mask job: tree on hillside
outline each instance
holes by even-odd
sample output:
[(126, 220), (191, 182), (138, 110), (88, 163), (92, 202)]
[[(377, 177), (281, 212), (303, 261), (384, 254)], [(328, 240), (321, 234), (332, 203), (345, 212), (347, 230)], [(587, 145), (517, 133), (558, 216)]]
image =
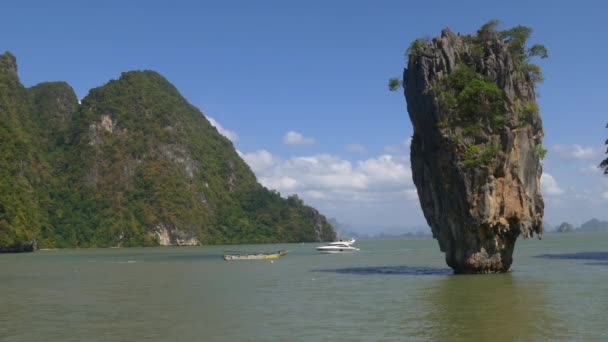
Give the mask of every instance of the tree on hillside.
[[(604, 172), (604, 174), (607, 174), (608, 176), (608, 158), (604, 159), (599, 166)], [(608, 138), (605, 142), (606, 145), (608, 146)], [(608, 147), (607, 148), (606, 154), (608, 154)], [(608, 128), (608, 124), (606, 127)]]
[[(464, 38), (472, 44), (472, 53), (483, 54), (488, 45), (497, 39), (507, 43), (508, 48), (512, 54), (516, 64), (521, 71), (535, 84), (543, 81), (543, 76), (540, 67), (531, 61), (534, 57), (538, 57), (542, 59), (548, 58), (548, 50), (544, 45), (538, 44), (527, 47), (528, 40), (533, 31), (532, 28), (519, 25), (506, 30), (498, 30), (501, 23), (499, 20), (493, 19), (486, 23), (473, 35), (465, 35)], [(414, 40), (406, 50), (405, 54), (407, 61), (415, 61), (417, 57), (421, 56), (431, 41), (429, 38), (420, 38)], [(389, 78), (388, 85), (389, 91), (396, 91), (405, 85), (401, 77)]]
[(563, 222), (559, 227), (557, 227), (556, 231), (562, 233), (575, 231), (573, 230), (575, 229), (573, 225), (567, 222)]

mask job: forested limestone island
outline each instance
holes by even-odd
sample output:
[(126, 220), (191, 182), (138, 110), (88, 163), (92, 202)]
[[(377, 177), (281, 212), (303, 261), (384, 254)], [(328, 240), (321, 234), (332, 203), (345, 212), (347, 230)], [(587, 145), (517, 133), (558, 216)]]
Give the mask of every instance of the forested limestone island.
[(540, 67), (532, 62), (534, 58), (547, 58), (547, 49), (541, 45), (528, 46), (528, 39), (532, 31), (529, 27), (519, 26), (506, 30), (498, 30), (499, 22), (493, 19), (471, 35), (458, 34), (445, 28), (437, 38), (415, 40), (407, 51), (408, 63), (402, 77), (389, 80), (389, 90), (396, 90), (403, 86), (409, 114), (414, 130), (411, 147), (412, 173), (424, 215), (445, 256), (447, 264), (457, 273), (490, 273), (510, 271), (515, 241), (520, 235), (526, 238), (542, 234), (544, 204), (540, 188), (541, 160), (547, 151), (542, 144), (543, 135), (542, 124), (536, 99), (535, 85), (543, 79)]
[(608, 221), (601, 220), (595, 219), (597, 218), (593, 218), (583, 223), (579, 228), (582, 231), (608, 231)]
[(556, 227), (555, 231), (559, 233), (578, 232), (587, 232), (604, 231), (608, 231), (608, 221), (599, 220), (595, 218), (593, 218), (581, 224), (580, 227), (575, 227), (571, 224), (567, 222), (563, 222), (560, 226)]
[(575, 229), (575, 227), (571, 224), (567, 222), (564, 222), (557, 227), (556, 228), (556, 232), (561, 233), (566, 233), (573, 232)]
[(43, 83), (26, 89), (18, 79), (16, 58), (8, 52), (0, 55), (0, 252), (30, 251), (39, 248), (177, 245), (326, 241), (335, 239), (334, 230), (323, 215), (294, 195), (286, 199), (262, 186), (228, 139), (219, 134), (199, 110), (187, 102), (169, 82), (154, 71), (133, 71), (123, 73), (120, 78), (92, 90), (80, 103), (72, 88), (64, 82)]

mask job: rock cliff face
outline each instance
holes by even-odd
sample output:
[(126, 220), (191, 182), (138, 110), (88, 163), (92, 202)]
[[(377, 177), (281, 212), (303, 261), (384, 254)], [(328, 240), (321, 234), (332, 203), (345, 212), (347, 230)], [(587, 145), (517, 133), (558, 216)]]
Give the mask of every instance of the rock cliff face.
[(537, 66), (529, 63), (529, 57), (521, 54), (525, 40), (515, 42), (512, 34), (488, 30), (473, 36), (464, 36), (445, 29), (440, 36), (428, 41), (417, 41), (410, 47), (408, 66), (403, 75), (403, 82), (409, 115), (414, 129), (411, 147), (411, 160), (413, 177), (425, 217), (446, 258), (446, 263), (458, 273), (483, 273), (506, 272), (510, 270), (515, 242), (518, 237), (542, 236), (543, 200), (540, 189), (541, 159), (545, 152), (541, 145), (543, 136), (542, 125), (537, 106), (534, 84), (541, 76)]

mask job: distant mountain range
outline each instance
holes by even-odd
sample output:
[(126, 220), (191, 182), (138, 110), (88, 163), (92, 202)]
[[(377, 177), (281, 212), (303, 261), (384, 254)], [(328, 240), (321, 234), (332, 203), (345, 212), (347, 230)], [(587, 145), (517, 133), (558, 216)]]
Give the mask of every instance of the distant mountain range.
[(329, 221), (336, 231), (338, 238), (368, 238), (372, 239), (379, 238), (383, 239), (388, 238), (395, 238), (415, 236), (431, 236), (431, 229), (427, 226), (379, 226), (371, 228), (366, 226), (356, 226), (339, 222), (334, 218), (330, 218)]
[(571, 224), (567, 222), (564, 222), (558, 226), (555, 227), (555, 231), (561, 233), (579, 231), (599, 231), (608, 230), (608, 221), (599, 220), (595, 218), (593, 218), (581, 224), (579, 227), (576, 227)]

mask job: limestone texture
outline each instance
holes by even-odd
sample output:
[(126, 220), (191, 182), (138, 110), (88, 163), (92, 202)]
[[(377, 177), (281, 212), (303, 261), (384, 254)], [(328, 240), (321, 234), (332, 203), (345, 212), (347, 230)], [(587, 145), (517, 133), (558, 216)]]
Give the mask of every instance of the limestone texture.
[[(457, 273), (494, 273), (510, 271), (515, 243), (519, 236), (526, 238), (536, 235), (541, 239), (544, 206), (540, 183), (542, 171), (541, 156), (543, 134), (541, 118), (537, 107), (534, 81), (521, 61), (513, 53), (508, 41), (493, 33), (484, 39), (457, 34), (445, 28), (438, 37), (421, 43), (410, 53), (408, 65), (403, 74), (403, 85), (409, 114), (414, 130), (411, 146), (411, 161), (413, 178), (424, 215), (440, 248), (445, 254), (446, 262)], [(490, 100), (484, 101), (484, 94), (472, 94), (477, 97), (476, 107), (466, 107), (461, 102), (466, 94), (454, 90), (458, 80), (451, 80), (449, 76), (463, 68), (474, 70), (481, 79), (497, 86), (503, 94), (499, 96), (497, 115), (492, 114)], [(448, 95), (452, 102), (445, 100), (447, 91)]]

